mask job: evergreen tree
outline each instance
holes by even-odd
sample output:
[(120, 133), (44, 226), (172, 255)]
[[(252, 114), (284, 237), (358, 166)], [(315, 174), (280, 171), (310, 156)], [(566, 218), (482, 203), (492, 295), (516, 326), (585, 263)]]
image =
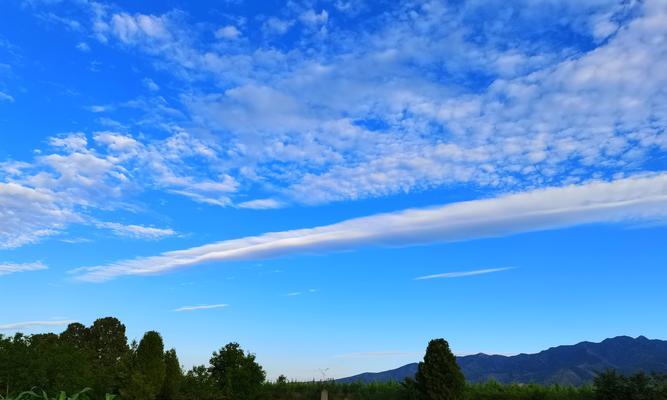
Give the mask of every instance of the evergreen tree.
[(165, 378), (165, 364), (163, 340), (159, 333), (153, 331), (149, 331), (144, 335), (131, 359), (131, 364), (129, 377), (121, 392), (123, 398), (129, 400), (152, 400), (156, 399), (162, 388)]
[(218, 352), (214, 352), (210, 362), (210, 366), (209, 370), (212, 378), (225, 397), (232, 400), (251, 400), (257, 398), (260, 393), (262, 385), (265, 380), (265, 373), (261, 366), (256, 362), (254, 354), (245, 354), (238, 343), (229, 343)]
[(423, 400), (457, 400), (462, 398), (465, 388), (465, 379), (447, 342), (443, 339), (434, 339), (429, 342), (423, 362), (419, 363), (415, 381), (419, 396)]
[(181, 382), (183, 378), (183, 374), (175, 349), (171, 349), (165, 353), (164, 357), (165, 369), (165, 375), (160, 394), (158, 397), (161, 400), (175, 400), (177, 397)]

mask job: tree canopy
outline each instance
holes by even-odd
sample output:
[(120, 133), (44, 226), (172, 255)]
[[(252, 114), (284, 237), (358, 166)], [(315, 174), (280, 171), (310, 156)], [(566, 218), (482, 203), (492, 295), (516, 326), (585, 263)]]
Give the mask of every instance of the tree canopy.
[(256, 398), (266, 377), (264, 370), (256, 361), (254, 354), (247, 354), (243, 351), (238, 343), (229, 343), (217, 352), (214, 352), (210, 362), (210, 366), (209, 370), (214, 381), (218, 387), (227, 398), (235, 400), (248, 400)]
[(456, 361), (456, 358), (450, 349), (447, 341), (443, 339), (434, 339), (429, 342), (423, 361), (419, 363), (417, 372), (415, 379), (416, 386), (420, 399), (425, 400), (457, 400), (462, 398), (465, 387), (465, 379), (461, 370)]

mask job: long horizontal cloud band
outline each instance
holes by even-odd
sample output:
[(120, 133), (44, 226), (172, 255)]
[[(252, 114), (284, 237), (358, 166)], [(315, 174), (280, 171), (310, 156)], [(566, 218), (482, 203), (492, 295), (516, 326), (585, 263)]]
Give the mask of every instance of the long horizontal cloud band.
[(580, 185), (544, 189), (481, 200), (469, 201), (422, 209), (413, 209), (352, 219), (325, 226), (271, 233), (220, 242), (184, 250), (167, 252), (158, 256), (132, 259), (99, 266), (80, 268), (73, 271), (79, 280), (99, 282), (126, 275), (142, 275), (155, 274), (208, 262), (266, 258), (290, 254), (352, 248), (372, 244), (399, 246), (435, 242), (457, 241), (485, 237), (500, 236), (523, 232), (559, 228), (588, 223), (604, 223), (637, 220), (660, 220), (667, 217), (667, 173), (650, 176), (629, 178), (608, 182), (596, 182)]

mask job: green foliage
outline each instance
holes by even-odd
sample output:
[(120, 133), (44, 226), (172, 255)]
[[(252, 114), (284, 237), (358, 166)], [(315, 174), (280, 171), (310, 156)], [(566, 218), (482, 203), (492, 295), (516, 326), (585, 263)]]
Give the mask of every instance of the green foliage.
[(477, 384), (467, 385), (464, 394), (464, 400), (594, 400), (594, 393), (591, 387), (560, 386), (556, 385), (551, 386), (528, 384), (501, 384), (493, 381), (482, 384)]
[(120, 390), (122, 397), (127, 400), (152, 400), (156, 399), (164, 384), (166, 366), (165, 368), (164, 347), (162, 337), (156, 331), (149, 331), (144, 336), (140, 342), (135, 352), (131, 356), (129, 377), (123, 386)]
[[(61, 391), (59, 394), (54, 397), (48, 396), (46, 392), (42, 391), (43, 392), (38, 393), (33, 390), (20, 393), (17, 397), (13, 398), (9, 397), (4, 397), (0, 395), (0, 400), (84, 400), (89, 399), (90, 391), (91, 393), (93, 389), (87, 388), (74, 394), (75, 395), (68, 396), (65, 391)], [(114, 400), (114, 396), (109, 395), (105, 400)]]
[(598, 375), (594, 381), (596, 400), (667, 400), (667, 375), (663, 375), (653, 374), (649, 375), (642, 372), (629, 376), (624, 376), (612, 370), (608, 370)]
[[(129, 356), (129, 347), (127, 343), (126, 330), (125, 326), (117, 319), (112, 317), (97, 319), (87, 331), (81, 332), (82, 337), (86, 338), (85, 342), (88, 350), (92, 356), (92, 365), (95, 371), (93, 385), (94, 392), (98, 394), (107, 393), (118, 393), (122, 383), (122, 378), (125, 373), (123, 366), (123, 359)], [(81, 330), (77, 326), (76, 330)]]
[(416, 388), (418, 393), (418, 398), (424, 400), (457, 400), (462, 398), (465, 387), (465, 379), (459, 367), (447, 341), (443, 339), (434, 339), (429, 342), (423, 362), (419, 363), (418, 370), (415, 379)]
[(174, 400), (178, 398), (178, 394), (183, 377), (183, 373), (175, 349), (171, 349), (164, 354), (165, 375), (160, 393), (157, 399), (164, 400)]
[(209, 370), (206, 366), (201, 365), (194, 367), (184, 376), (179, 393), (179, 398), (185, 400), (190, 400), (194, 399), (199, 400), (218, 400), (223, 399), (222, 393), (214, 381)]
[[(402, 382), (338, 384), (332, 381), (318, 382), (290, 382), (282, 374), (274, 383), (265, 383), (265, 373), (253, 354), (245, 353), (237, 343), (230, 343), (213, 354), (209, 366), (195, 366), (184, 375), (175, 350), (165, 351), (161, 336), (156, 332), (147, 332), (139, 344), (128, 346), (124, 327), (116, 318), (104, 318), (97, 321), (89, 328), (81, 324), (71, 324), (61, 335), (49, 334), (0, 336), (0, 400), (116, 400), (121, 392), (123, 400), (304, 400), (319, 399), (322, 390), (326, 389), (331, 400), (425, 400), (441, 399), (474, 400), (667, 400), (667, 375), (641, 373), (629, 376), (610, 371), (600, 374), (591, 386), (585, 387), (502, 384), (493, 381), (482, 384), (466, 384), (446, 341), (439, 339), (430, 342), (424, 360), (419, 366), (416, 378)], [(88, 385), (93, 387), (70, 396), (66, 395)], [(59, 393), (51, 398), (45, 393)]]
[[(310, 382), (306, 383), (292, 382), (280, 383), (276, 382), (264, 384), (262, 399), (271, 400), (302, 400), (319, 399), (320, 391), (325, 388), (329, 391), (329, 399), (356, 400), (410, 400), (415, 398), (415, 390), (404, 383), (391, 382), (364, 384), (360, 383), (340, 384), (333, 382)], [(530, 385), (505, 385), (494, 382), (467, 385), (462, 394), (462, 399), (467, 400), (595, 400), (593, 387), (573, 387)]]
[[(109, 393), (117, 394), (122, 390), (129, 391), (132, 384), (146, 388), (141, 394), (155, 397), (165, 387), (175, 387), (165, 382), (165, 365), (162, 340), (156, 332), (149, 333), (143, 345), (132, 349), (128, 346), (124, 325), (114, 318), (103, 318), (94, 322), (90, 329), (79, 323), (70, 324), (60, 335), (50, 334), (39, 334), (28, 336), (17, 334), (12, 337), (0, 336), (0, 390), (6, 398), (13, 399), (21, 394), (25, 400), (37, 392), (23, 392), (33, 387), (41, 393), (40, 398), (44, 398), (42, 390), (49, 394), (64, 391), (70, 394), (83, 387), (93, 387), (77, 398), (106, 399), (113, 399)], [(175, 352), (171, 351), (170, 358), (178, 364)], [(142, 396), (132, 398), (150, 399)], [(55, 399), (60, 399), (64, 395), (58, 395)]]
[(210, 369), (211, 377), (224, 396), (228, 399), (235, 400), (249, 400), (256, 399), (259, 395), (261, 390), (262, 384), (265, 380), (265, 373), (261, 366), (256, 362), (255, 355), (250, 353), (246, 354), (240, 347), (238, 343), (229, 343), (217, 352), (214, 352), (210, 362)]
[(91, 370), (87, 365), (87, 355), (79, 351), (69, 343), (60, 340), (57, 334), (43, 334), (28, 336), (17, 334), (12, 338), (7, 338), (0, 336), (0, 388), (6, 395), (13, 394), (34, 387), (50, 391), (66, 390), (70, 392), (90, 385), (92, 374)]
[(335, 400), (407, 400), (405, 390), (402, 385), (396, 382), (363, 384), (361, 383), (343, 384), (339, 384), (332, 381), (318, 382), (281, 382), (263, 384), (261, 399), (270, 400), (318, 400), (323, 389), (327, 389), (330, 399)]

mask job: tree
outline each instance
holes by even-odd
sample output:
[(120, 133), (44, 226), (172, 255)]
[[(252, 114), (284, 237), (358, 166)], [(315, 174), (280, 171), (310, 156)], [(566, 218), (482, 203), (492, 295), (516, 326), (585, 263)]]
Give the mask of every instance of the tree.
[(106, 317), (95, 321), (88, 331), (88, 345), (93, 357), (92, 367), (95, 374), (93, 385), (94, 392), (99, 396), (109, 393), (117, 393), (121, 385), (121, 378), (123, 374), (123, 360), (129, 355), (129, 347), (127, 343), (126, 330), (125, 326), (118, 319), (111, 317)]
[(454, 356), (449, 347), (448, 342), (443, 339), (434, 339), (429, 342), (423, 362), (419, 363), (417, 373), (415, 377), (415, 382), (420, 398), (424, 400), (453, 400), (462, 399), (465, 387), (465, 378), (458, 365)]
[(90, 335), (90, 331), (87, 327), (80, 323), (72, 323), (67, 326), (67, 329), (60, 334), (60, 339), (65, 342), (70, 344), (78, 349), (82, 349), (87, 347), (89, 343)]
[(164, 357), (165, 369), (165, 375), (160, 394), (158, 397), (161, 400), (176, 400), (183, 376), (183, 374), (175, 349), (171, 349), (165, 353)]
[(121, 394), (124, 399), (151, 400), (156, 399), (162, 388), (165, 378), (165, 364), (163, 340), (159, 333), (154, 331), (148, 331), (143, 337), (136, 349), (136, 351), (131, 358), (129, 379), (121, 390)]
[(208, 368), (203, 365), (195, 366), (183, 377), (180, 392), (180, 398), (190, 400), (190, 399), (203, 400), (216, 400), (223, 399), (223, 397), (212, 378)]
[(213, 380), (220, 389), (225, 397), (232, 400), (251, 400), (257, 398), (260, 392), (261, 388), (266, 376), (264, 371), (260, 365), (255, 361), (255, 354), (245, 354), (238, 343), (229, 343), (218, 352), (214, 352), (213, 356), (210, 360), (210, 366), (209, 370)]

